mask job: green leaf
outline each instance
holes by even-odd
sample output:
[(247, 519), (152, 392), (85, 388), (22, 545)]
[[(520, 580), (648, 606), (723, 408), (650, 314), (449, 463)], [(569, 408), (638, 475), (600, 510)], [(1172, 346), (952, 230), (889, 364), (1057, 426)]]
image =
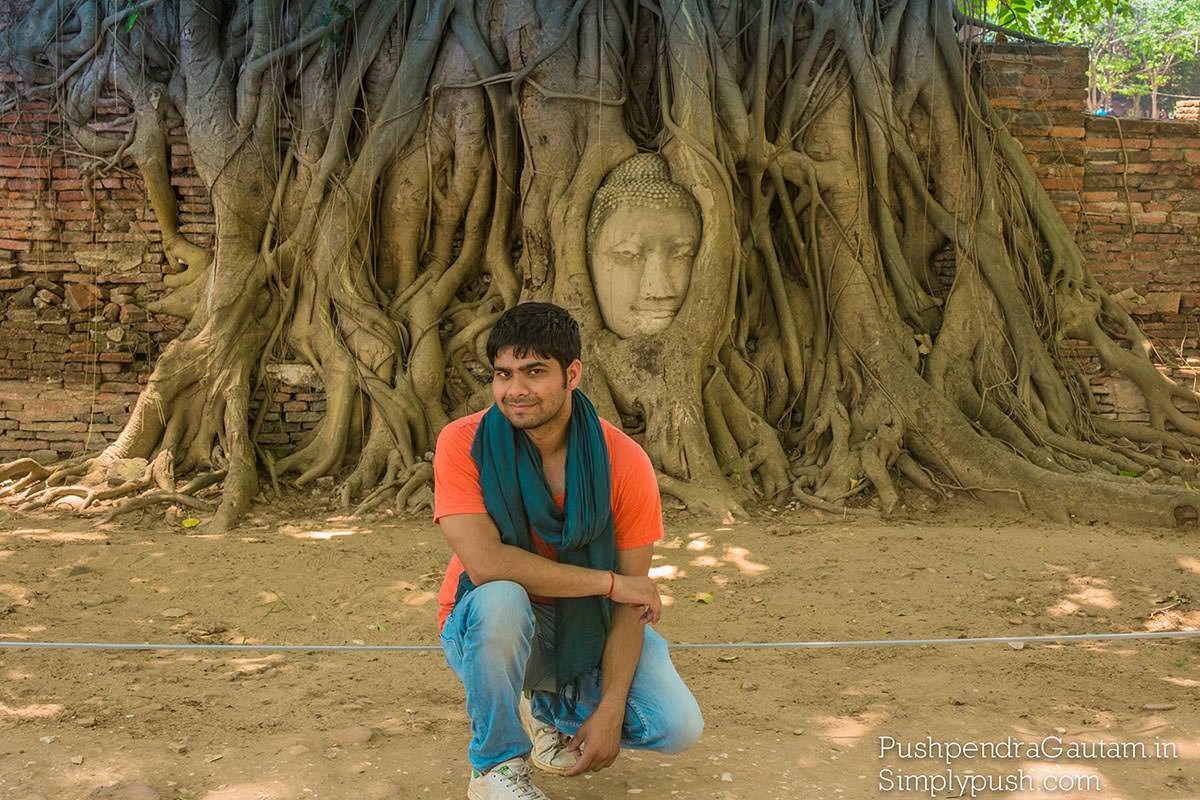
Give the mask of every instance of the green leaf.
[(1127, 477), (1137, 477), (1138, 475), (1137, 471), (1127, 470), (1119, 470), (1119, 475)]
[(184, 528), (193, 528), (199, 525), (201, 521), (195, 518), (185, 518), (181, 523)]
[(998, 19), (1000, 26), (1024, 30), (1027, 26), (1028, 19), (1033, 10), (1033, 0), (1007, 0), (1001, 7)]
[(126, 25), (127, 31), (132, 31), (140, 16), (141, 12), (137, 11), (130, 15), (127, 21)]
[(692, 599), (697, 602), (705, 604), (712, 604), (714, 601), (714, 596), (712, 592), (708, 592), (704, 593), (698, 593), (694, 595)]

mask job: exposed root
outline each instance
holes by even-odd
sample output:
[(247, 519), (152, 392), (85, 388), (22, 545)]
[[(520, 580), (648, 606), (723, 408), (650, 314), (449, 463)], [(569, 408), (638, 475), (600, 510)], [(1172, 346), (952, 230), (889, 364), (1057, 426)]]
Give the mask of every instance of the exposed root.
[(21, 502), (31, 493), (39, 490), (40, 486), (44, 483), (45, 479), (39, 477), (35, 474), (28, 474), (9, 485), (0, 488), (0, 498), (11, 498), (13, 502)]
[(839, 505), (823, 500), (804, 491), (800, 488), (793, 486), (793, 494), (796, 500), (814, 509), (829, 513), (846, 516), (877, 516), (876, 512), (870, 509)]
[(22, 458), (0, 466), (0, 498), (12, 503), (29, 499), (44, 487), (39, 485), (52, 486), (64, 484), (69, 477), (84, 473), (88, 461), (87, 457), (77, 457), (44, 467), (33, 459)]
[(399, 472), (392, 478), (383, 482), (360, 502), (351, 515), (357, 517), (366, 514), (393, 498), (392, 491), (400, 487), (394, 496), (394, 504), (398, 511), (404, 511), (408, 499), (420, 488), (427, 485), (433, 479), (432, 464), (427, 461), (422, 461)]
[(747, 515), (743, 507), (731, 498), (723, 497), (724, 492), (714, 492), (692, 482), (682, 481), (658, 471), (658, 483), (660, 490), (682, 502), (689, 510), (710, 514), (728, 524), (737, 519), (744, 519)]
[(52, 472), (33, 459), (27, 458), (21, 458), (0, 467), (0, 481), (12, 480), (16, 478), (32, 477), (36, 480), (46, 479)]
[(18, 507), (18, 511), (25, 512), (34, 511), (51, 505), (65, 497), (75, 497), (86, 498), (92, 491), (86, 487), (73, 485), (62, 487), (51, 487), (31, 498)]
[(415, 511), (431, 503), (433, 498), (429, 487), (433, 477), (432, 463), (427, 462), (420, 462), (397, 492), (395, 498), (395, 507), (399, 513), (405, 510)]
[(200, 474), (194, 477), (179, 490), (180, 493), (191, 495), (220, 482), (226, 477), (226, 471), (222, 470), (218, 470), (213, 472)]
[(98, 520), (98, 524), (104, 524), (110, 522), (117, 517), (133, 511), (168, 502), (207, 512), (215, 511), (217, 504), (178, 492), (155, 491), (150, 493), (127, 501), (113, 508)]
[(149, 488), (150, 484), (149, 480), (127, 482), (117, 487), (105, 490), (90, 489), (84, 498), (80, 508), (82, 510), (88, 508), (94, 503), (116, 499), (144, 491)]
[(939, 486), (935, 482), (928, 472), (907, 453), (901, 453), (896, 460), (896, 465), (901, 474), (920, 489), (928, 494), (940, 498), (945, 498), (948, 494)]
[[(388, 449), (391, 445), (391, 437), (386, 434), (386, 427), (373, 418), (372, 428), (365, 446), (354, 469), (343, 483), (339, 492), (340, 504), (344, 510), (349, 510), (353, 499), (367, 492), (373, 496), (375, 488), (385, 485), (392, 486), (404, 463), (404, 457), (398, 449)], [(378, 428), (383, 428), (385, 432), (380, 432)]]

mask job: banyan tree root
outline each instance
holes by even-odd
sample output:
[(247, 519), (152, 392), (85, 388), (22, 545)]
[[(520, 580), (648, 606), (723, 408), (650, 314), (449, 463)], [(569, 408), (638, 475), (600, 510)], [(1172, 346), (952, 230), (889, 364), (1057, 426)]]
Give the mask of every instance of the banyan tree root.
[(396, 493), (394, 505), (398, 512), (411, 511), (416, 511), (432, 505), (433, 496), (429, 486), (433, 478), (432, 464), (428, 462), (421, 462)]
[[(165, 0), (134, 18), (135, 5), (98, 17), (95, 4), (36, 0), (0, 43), (22, 85), (14, 102), (51, 101), (77, 142), (108, 168), (140, 175), (170, 263), (180, 268), (152, 309), (186, 319), (184, 331), (164, 349), (118, 440), (98, 454), (45, 468), (25, 460), (0, 467), (0, 500), (29, 509), (120, 501), (122, 511), (201, 491), (175, 482), (194, 473), (222, 483), (208, 531), (232, 527), (257, 494), (261, 462), (275, 485), (341, 475), (339, 502), (359, 515), (390, 501), (410, 509), (428, 502), (429, 452), (445, 422), (489, 403), (486, 334), (500, 313), (522, 300), (551, 300), (569, 308), (584, 329), (585, 388), (602, 414), (639, 438), (666, 494), (724, 519), (758, 502), (789, 500), (838, 512), (873, 492), (883, 515), (902, 507), (906, 486), (938, 496), (952, 490), (1050, 518), (1128, 519), (1194, 525), (1200, 500), (1189, 486), (1200, 441), (1196, 394), (1161, 377), (1146, 337), (1095, 281), (1029, 163), (982, 91), (980, 58), (945, 0), (826, 0), (822, 3), (584, 0), (569, 3), (357, 0), (332, 15), (301, 1), (201, 3)], [(271, 452), (256, 438), (275, 423), (263, 367), (273, 358), (303, 361), (316, 371), (326, 394), (320, 420), (292, 452)], [(1064, 338), (1083, 340), (1146, 396), (1149, 425), (1101, 418), (1086, 382), (1059, 347)], [(168, 132), (181, 129), (217, 220), (211, 242), (185, 236), (171, 182)], [(111, 488), (108, 467), (127, 458), (154, 459), (156, 471)], [(112, 92), (133, 110), (126, 127), (92, 123)]]
[[(66, 505), (77, 510), (85, 510), (94, 503), (111, 500), (140, 492), (154, 484), (164, 491), (174, 491), (173, 463), (175, 458), (170, 450), (163, 450), (145, 466), (140, 477), (109, 488), (107, 470), (98, 467), (88, 470), (86, 461), (69, 461), (50, 469), (38, 466), (23, 465), (26, 474), (24, 480), (44, 481), (45, 485), (34, 490), (33, 484), (23, 493), (19, 511), (28, 512), (59, 504)], [(65, 483), (66, 478), (83, 475), (83, 481), (76, 483)], [(13, 487), (14, 493), (21, 484), (19, 480)]]
[[(405, 512), (409, 498), (421, 488), (427, 485), (433, 479), (432, 463), (425, 461), (421, 461), (397, 474), (394, 478), (383, 483), (364, 499), (352, 512), (352, 516), (361, 516), (366, 514), (391, 500), (398, 511)], [(394, 489), (396, 494), (390, 494)]]
[(16, 478), (20, 479), (29, 478), (36, 480), (41, 480), (46, 478), (50, 475), (50, 471), (35, 460), (28, 458), (21, 458), (0, 467), (0, 481), (8, 481)]
[(99, 519), (100, 524), (109, 523), (118, 516), (155, 505), (168, 502), (211, 513), (217, 507), (214, 503), (180, 492), (154, 491), (130, 500), (112, 509)]
[(796, 500), (805, 505), (814, 509), (828, 513), (850, 516), (876, 516), (876, 512), (870, 509), (837, 504), (823, 500), (818, 497), (811, 495), (799, 488), (793, 488), (793, 494)]
[[(99, 519), (99, 523), (107, 523), (121, 515), (165, 502), (171, 502), (201, 511), (210, 512), (216, 508), (213, 502), (196, 496), (198, 492), (220, 483), (225, 478), (225, 471), (221, 470), (197, 475), (177, 490), (172, 487), (164, 488), (160, 482), (159, 488), (128, 499), (115, 506)], [(148, 479), (135, 484), (131, 482), (111, 492), (121, 491), (120, 495), (111, 496), (126, 496), (134, 492), (146, 489), (151, 484)], [(110, 499), (97, 496), (97, 499)]]

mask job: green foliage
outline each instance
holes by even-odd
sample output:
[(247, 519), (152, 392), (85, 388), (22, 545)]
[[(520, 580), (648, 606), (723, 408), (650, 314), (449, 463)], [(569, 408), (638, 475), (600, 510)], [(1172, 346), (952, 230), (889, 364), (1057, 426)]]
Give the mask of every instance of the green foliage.
[(958, 0), (960, 11), (970, 16), (1054, 42), (1076, 44), (1090, 48), (1096, 91), (1107, 94), (1143, 95), (1163, 88), (1174, 75), (1187, 68), (1200, 57), (1200, 0)]
[(1173, 73), (1200, 57), (1200, 0), (1132, 0), (1127, 13), (1112, 15), (1099, 23), (1080, 31), (1091, 47), (1098, 90), (1106, 93), (1119, 92), (1132, 95), (1146, 94), (1161, 88)]
[(1072, 34), (1101, 22), (1109, 17), (1126, 12), (1129, 7), (1130, 0), (958, 0), (962, 12), (1016, 31), (1026, 33), (1055, 42), (1073, 42)]
[[(132, 32), (142, 14), (142, 10), (133, 11), (124, 19), (126, 32)], [(124, 5), (127, 9), (134, 6), (140, 0), (125, 0)]]

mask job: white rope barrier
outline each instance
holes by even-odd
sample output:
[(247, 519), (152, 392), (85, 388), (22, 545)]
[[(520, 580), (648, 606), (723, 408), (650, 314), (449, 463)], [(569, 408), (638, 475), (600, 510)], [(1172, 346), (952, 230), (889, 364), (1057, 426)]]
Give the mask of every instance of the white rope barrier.
[[(984, 644), (1047, 643), (1101, 641), (1115, 641), (1200, 638), (1200, 630), (1143, 632), (1029, 635), (910, 639), (777, 641), (773, 642), (707, 642), (670, 644), (672, 650), (787, 650), (975, 645)], [(230, 651), (273, 652), (330, 652), (341, 653), (364, 652), (407, 653), (416, 652), (441, 652), (441, 645), (405, 644), (401, 645), (333, 644), (314, 644), (286, 645), (249, 643), (240, 644), (178, 643), (0, 641), (0, 650), (98, 650), (121, 651)]]

